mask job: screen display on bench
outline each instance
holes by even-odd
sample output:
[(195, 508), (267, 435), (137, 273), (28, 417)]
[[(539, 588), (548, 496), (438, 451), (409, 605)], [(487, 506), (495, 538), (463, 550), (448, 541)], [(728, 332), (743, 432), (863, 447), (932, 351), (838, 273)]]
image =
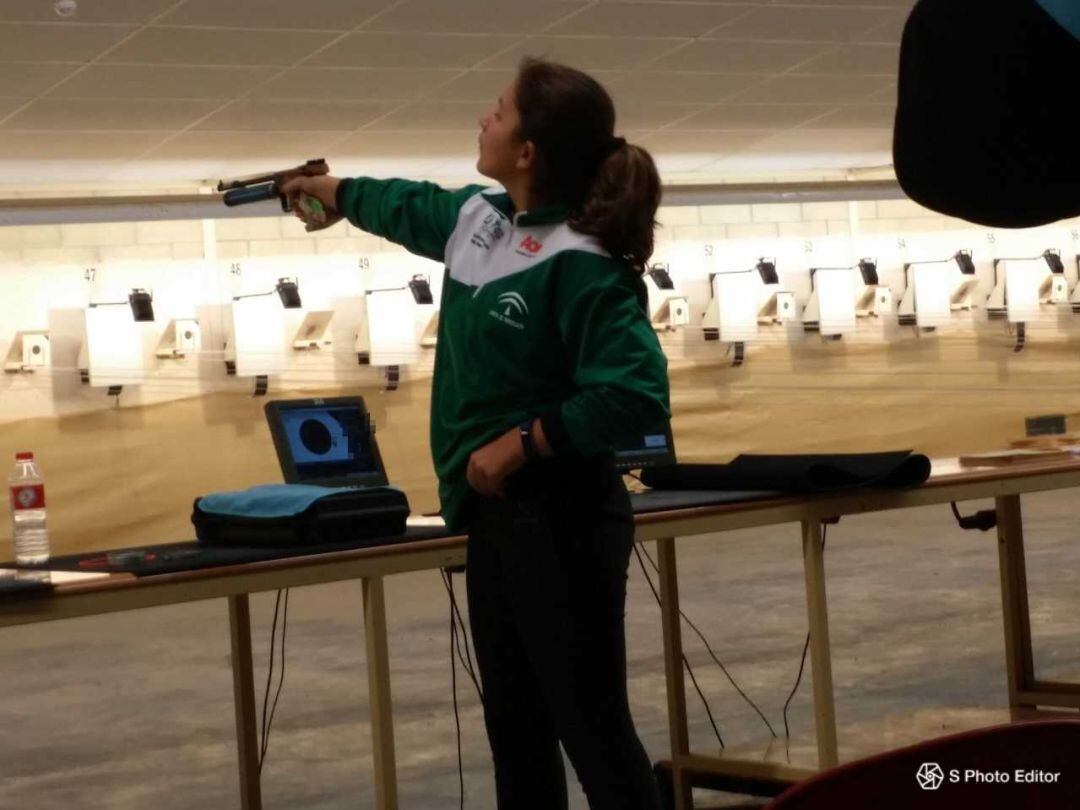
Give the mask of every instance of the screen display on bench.
[(300, 481), (359, 475), (378, 472), (378, 461), (372, 447), (370, 427), (366, 414), (353, 406), (327, 406), (282, 410), (281, 415), (282, 425), (291, 456)]

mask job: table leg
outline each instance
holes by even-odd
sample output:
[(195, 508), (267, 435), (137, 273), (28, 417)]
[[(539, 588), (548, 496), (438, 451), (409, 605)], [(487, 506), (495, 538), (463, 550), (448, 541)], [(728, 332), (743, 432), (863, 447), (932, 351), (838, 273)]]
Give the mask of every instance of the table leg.
[(821, 522), (814, 520), (802, 522), (802, 535), (808, 618), (810, 635), (816, 735), (818, 751), (818, 767), (822, 770), (838, 764), (838, 751), (831, 663)]
[(396, 810), (398, 805), (392, 711), (392, 704), (388, 657), (388, 649), (383, 578), (379, 577), (362, 578), (366, 647), (371, 723), (372, 727), (375, 789), (377, 810)]
[(1006, 655), (1006, 667), (1010, 707), (1055, 707), (1080, 708), (1080, 684), (1041, 680), (1035, 677), (1020, 499), (1018, 495), (997, 498), (999, 564), (1000, 568)]
[(995, 504), (998, 518), (998, 543), (1005, 637), (1006, 663), (1010, 706), (1028, 705), (1022, 699), (1020, 693), (1031, 689), (1034, 681), (1033, 659), (1020, 500), (1018, 495), (998, 497)]
[(228, 596), (230, 627), (231, 655), (234, 689), (234, 702), (242, 810), (261, 810), (261, 789), (259, 769), (259, 758), (253, 674), (249, 600), (246, 594)]
[(667, 692), (675, 810), (693, 810), (693, 800), (689, 777), (684, 773), (683, 765), (689, 753), (688, 724), (687, 720), (683, 663), (676, 555), (674, 538), (657, 539), (661, 603), (661, 611)]

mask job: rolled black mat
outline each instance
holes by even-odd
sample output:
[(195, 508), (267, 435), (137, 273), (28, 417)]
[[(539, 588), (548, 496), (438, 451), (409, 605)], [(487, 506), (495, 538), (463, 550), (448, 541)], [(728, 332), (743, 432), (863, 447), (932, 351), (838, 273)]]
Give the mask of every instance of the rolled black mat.
[(684, 464), (664, 465), (642, 469), (641, 481), (653, 489), (680, 490), (749, 490), (794, 493), (826, 492), (862, 487), (904, 488), (919, 485), (929, 478), (931, 466), (927, 456), (906, 451), (855, 454), (741, 455), (728, 464)]

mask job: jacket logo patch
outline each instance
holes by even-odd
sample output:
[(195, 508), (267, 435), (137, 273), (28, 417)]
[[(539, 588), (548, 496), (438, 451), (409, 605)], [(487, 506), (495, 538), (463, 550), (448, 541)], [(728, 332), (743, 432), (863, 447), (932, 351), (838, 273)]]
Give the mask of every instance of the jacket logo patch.
[(520, 255), (532, 256), (536, 255), (543, 247), (542, 243), (538, 241), (528, 234), (520, 244), (517, 250)]
[(524, 329), (524, 324), (520, 321), (528, 312), (528, 308), (522, 296), (518, 293), (512, 291), (501, 294), (497, 299), (497, 304), (502, 308), (501, 312), (493, 309), (488, 312), (490, 316), (503, 323), (517, 329)]
[(487, 215), (482, 222), (478, 230), (472, 234), (470, 241), (474, 246), (479, 247), (485, 250), (490, 250), (493, 245), (503, 236), (505, 231), (501, 217), (496, 213), (492, 212)]

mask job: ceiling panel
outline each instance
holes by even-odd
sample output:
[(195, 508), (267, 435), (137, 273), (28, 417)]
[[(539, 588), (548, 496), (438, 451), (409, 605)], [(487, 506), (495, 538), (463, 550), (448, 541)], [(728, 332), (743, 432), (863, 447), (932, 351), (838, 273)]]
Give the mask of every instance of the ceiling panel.
[(361, 127), (394, 108), (398, 102), (387, 101), (361, 102), (292, 101), (282, 102), (242, 99), (228, 105), (194, 127), (195, 130), (232, 131), (295, 131), (299, 124), (317, 131), (348, 131)]
[(637, 101), (620, 104), (616, 109), (616, 128), (620, 133), (627, 130), (645, 130), (656, 129), (688, 118), (706, 109), (706, 105)]
[(811, 43), (782, 43), (699, 40), (653, 63), (650, 67), (661, 70), (678, 70), (736, 74), (743, 73), (781, 73), (822, 53), (830, 46)]
[(854, 39), (861, 33), (883, 24), (890, 18), (891, 12), (886, 9), (873, 9), (824, 7), (804, 8), (774, 8), (753, 10), (711, 35), (716, 38), (779, 41), (826, 42), (845, 42)]
[(0, 96), (17, 97), (35, 97), (80, 67), (76, 64), (46, 63), (39, 64), (25, 63), (5, 63), (0, 66)]
[(544, 56), (587, 70), (609, 89), (616, 104), (618, 132), (649, 145), (663, 170), (689, 174), (704, 166), (713, 180), (730, 170), (768, 174), (770, 168), (821, 169), (886, 162), (895, 99), (899, 36), (913, 0), (535, 0), (495, 6), (474, 0), (81, 0), (77, 18), (63, 22), (52, 13), (52, 0), (0, 0), (0, 158), (18, 171), (4, 175), (0, 183), (20, 188), (51, 177), (92, 178), (97, 160), (105, 183), (119, 173), (130, 179), (201, 179), (223, 171), (234, 173), (326, 153), (347, 166), (387, 170), (475, 170), (477, 119), (512, 80), (523, 55)]
[(248, 67), (210, 67), (167, 65), (122, 65), (98, 63), (90, 65), (48, 93), (48, 97), (63, 98), (161, 98), (230, 99), (248, 90), (265, 79), (267, 69)]
[(147, 23), (175, 4), (179, 0), (83, 0), (79, 2), (76, 14), (69, 18), (60, 18), (54, 10), (52, 0), (1, 0), (0, 5), (0, 21), (27, 21), (53, 23), (59, 27), (82, 23), (123, 23), (140, 25)]
[(835, 108), (814, 104), (750, 104), (726, 103), (711, 107), (684, 122), (683, 126), (693, 129), (742, 130), (778, 130), (794, 127), (817, 118)]
[(107, 56), (104, 61), (121, 63), (216, 65), (291, 65), (334, 39), (333, 33), (286, 31), (252, 31), (232, 29), (208, 29), (153, 27), (141, 31)]
[(24, 110), (4, 122), (2, 129), (35, 130), (109, 130), (121, 132), (127, 130), (172, 130), (183, 127), (211, 111), (220, 102), (203, 100), (157, 99), (56, 99), (48, 98), (34, 101)]
[(332, 66), (427, 69), (436, 68), (451, 68), (466, 69), (516, 42), (516, 37), (477, 35), (412, 35), (373, 33), (353, 33), (307, 61), (307, 66)]
[(896, 105), (898, 93), (896, 81), (890, 81), (887, 86), (880, 91), (874, 93), (864, 100), (869, 103), (888, 103), (892, 105)]
[(890, 13), (888, 20), (882, 24), (864, 33), (859, 38), (860, 42), (895, 45), (900, 42), (908, 14), (906, 10), (897, 10)]
[[(886, 7), (894, 9), (910, 9), (914, 4), (916, 0), (783, 0), (783, 5), (794, 6), (841, 6)], [(758, 5), (769, 5), (772, 0), (748, 0)]]
[(769, 136), (771, 132), (694, 130), (680, 130), (652, 133), (640, 138), (640, 145), (654, 153), (698, 154), (712, 156), (730, 153), (747, 147)]
[(516, 69), (473, 70), (460, 75), (438, 89), (437, 97), (446, 100), (471, 101), (483, 104), (493, 103), (507, 86), (516, 76)]
[(649, 102), (660, 99), (670, 102), (685, 103), (708, 103), (720, 101), (742, 92), (766, 79), (768, 75), (747, 74), (731, 75), (727, 74), (662, 71), (650, 71), (625, 74), (611, 83), (609, 88), (617, 104), (635, 101)]
[(18, 159), (33, 160), (72, 160), (127, 159), (142, 152), (163, 139), (163, 133), (140, 133), (8, 132), (0, 132), (0, 154), (6, 160)]
[(805, 126), (809, 129), (851, 129), (874, 128), (891, 128), (894, 122), (896, 107), (892, 104), (862, 104), (858, 105), (845, 105), (820, 118), (819, 117)]
[(897, 74), (899, 59), (899, 44), (861, 44), (855, 43), (833, 49), (800, 65), (795, 72), (802, 74), (831, 74), (835, 75), (852, 74), (894, 76)]
[(749, 100), (765, 103), (845, 103), (864, 100), (870, 95), (887, 87), (891, 81), (885, 77), (852, 75), (842, 76), (818, 76), (782, 75), (767, 80), (737, 97), (739, 101)]
[[(326, 101), (387, 100), (409, 100), (445, 83), (461, 72), (454, 69), (315, 68), (299, 67), (287, 71), (258, 87), (250, 94), (255, 98), (271, 100), (322, 100)], [(440, 97), (447, 97), (440, 91)]]
[(0, 62), (19, 61), (54, 62), (84, 62), (93, 59), (137, 29), (129, 26), (109, 25), (69, 25), (0, 23)]
[(667, 4), (651, 2), (623, 3), (600, 3), (552, 27), (548, 33), (560, 35), (584, 35), (652, 37), (695, 37), (729, 23), (747, 13), (745, 7), (703, 4)]
[(683, 178), (696, 175), (703, 166), (715, 161), (715, 156), (696, 153), (667, 152), (654, 154), (653, 158), (659, 174), (663, 177)]
[(367, 130), (350, 135), (335, 145), (331, 154), (345, 156), (395, 156), (406, 157), (415, 156), (424, 158), (435, 156), (475, 156), (478, 148), (476, 133), (463, 130), (425, 132), (379, 132)]
[[(516, 69), (494, 69), (492, 70), (475, 70), (461, 75), (436, 91), (435, 95), (441, 100), (468, 101), (485, 106), (493, 103), (506, 87), (516, 78)], [(621, 71), (592, 70), (589, 74), (614, 95), (614, 88), (628, 73)]]
[(272, 164), (284, 161), (283, 165), (295, 165), (307, 158), (322, 155), (331, 144), (341, 139), (347, 133), (339, 132), (249, 132), (237, 133), (189, 131), (182, 133), (154, 149), (145, 156), (149, 159), (175, 159), (206, 160), (210, 155), (214, 161), (226, 160), (245, 161), (253, 159), (266, 161), (267, 165), (274, 168)]
[[(746, 148), (743, 152), (771, 153), (791, 158), (821, 155), (834, 155), (842, 159), (846, 153), (891, 153), (892, 130), (883, 128), (867, 129), (812, 130), (804, 128), (777, 133)], [(845, 144), (843, 150), (837, 150), (837, 142)]]
[(625, 70), (638, 67), (681, 44), (681, 40), (673, 39), (575, 37), (560, 37), (538, 36), (521, 42), (509, 51), (484, 63), (483, 68), (514, 68), (524, 56), (535, 56), (560, 61), (583, 70)]
[(361, 27), (366, 30), (406, 33), (457, 33), (476, 34), (480, 33), (526, 35), (540, 31), (561, 19), (586, 7), (587, 3), (582, 0), (547, 0), (540, 2), (506, 4), (505, 8), (496, 6), (486, 0), (407, 0), (403, 3)]
[(21, 106), (27, 103), (27, 100), (22, 98), (12, 98), (0, 97), (0, 120), (3, 119)]
[(462, 130), (477, 133), (479, 129), (478, 119), (490, 105), (484, 105), (473, 102), (457, 102), (440, 100), (409, 104), (384, 117), (367, 128), (373, 131), (402, 130)]
[(298, 2), (284, 2), (280, 0), (188, 0), (162, 19), (163, 24), (217, 27), (304, 29), (317, 29), (339, 32), (353, 28), (392, 4), (392, 0), (302, 0)]

